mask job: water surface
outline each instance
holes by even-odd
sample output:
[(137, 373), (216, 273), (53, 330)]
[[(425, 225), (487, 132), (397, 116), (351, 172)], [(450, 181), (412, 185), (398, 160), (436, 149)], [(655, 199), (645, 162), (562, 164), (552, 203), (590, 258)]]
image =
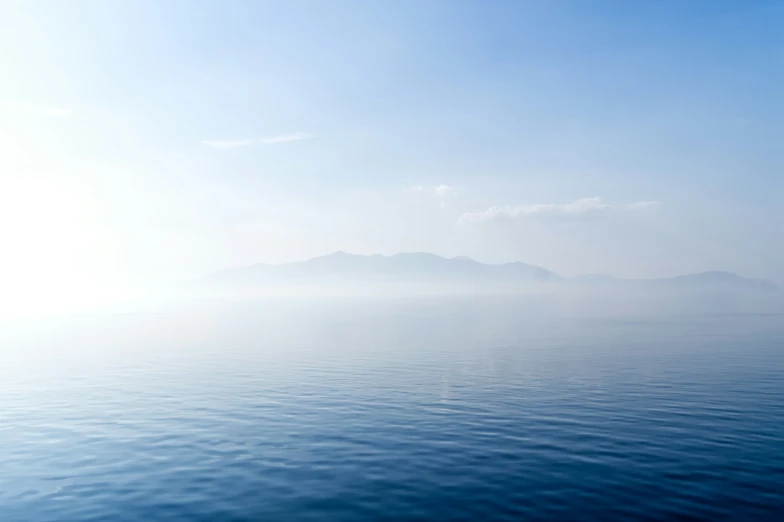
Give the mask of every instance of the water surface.
[(176, 307), (152, 313), (113, 313), (0, 325), (0, 519), (5, 521), (244, 520), (658, 520), (784, 520), (784, 317), (777, 308), (755, 306), (743, 301), (697, 303), (617, 300), (600, 304), (586, 299), (529, 298), (303, 299)]

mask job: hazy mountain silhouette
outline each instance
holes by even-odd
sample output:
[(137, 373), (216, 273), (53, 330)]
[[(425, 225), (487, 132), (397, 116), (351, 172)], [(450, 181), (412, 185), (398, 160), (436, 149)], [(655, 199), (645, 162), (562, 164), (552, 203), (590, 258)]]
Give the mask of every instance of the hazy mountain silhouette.
[(586, 274), (571, 278), (571, 280), (576, 282), (591, 283), (608, 283), (617, 282), (622, 280), (614, 276), (606, 274)]
[(592, 283), (632, 285), (666, 287), (692, 288), (707, 287), (764, 288), (774, 288), (774, 283), (761, 279), (746, 278), (732, 272), (720, 271), (710, 271), (698, 273), (688, 274), (668, 278), (652, 279), (622, 279), (604, 274), (591, 274), (577, 277), (570, 280), (583, 283)]
[(214, 283), (237, 284), (256, 284), (268, 282), (349, 281), (385, 280), (440, 282), (479, 281), (541, 282), (562, 279), (557, 274), (543, 268), (519, 262), (499, 264), (484, 264), (464, 256), (449, 259), (431, 253), (400, 253), (392, 256), (374, 255), (353, 255), (341, 251), (304, 261), (279, 265), (256, 264), (248, 267), (225, 270), (208, 276), (203, 280)]
[(732, 272), (720, 271), (709, 271), (700, 273), (688, 274), (660, 280), (662, 283), (687, 287), (697, 287), (707, 285), (711, 286), (734, 287), (769, 289), (775, 288), (775, 285), (769, 281), (761, 279), (746, 278)]
[(250, 286), (270, 284), (359, 283), (409, 283), (424, 284), (429, 283), (444, 284), (469, 283), (474, 285), (485, 283), (512, 284), (549, 283), (680, 288), (721, 287), (728, 288), (773, 288), (772, 284), (762, 280), (745, 278), (730, 272), (706, 272), (661, 279), (621, 279), (602, 274), (593, 274), (567, 279), (545, 268), (518, 262), (498, 264), (484, 264), (465, 256), (446, 258), (434, 254), (421, 252), (396, 254), (391, 256), (375, 255), (355, 255), (339, 251), (305, 261), (278, 265), (260, 264), (217, 272), (202, 279), (202, 283), (221, 286)]

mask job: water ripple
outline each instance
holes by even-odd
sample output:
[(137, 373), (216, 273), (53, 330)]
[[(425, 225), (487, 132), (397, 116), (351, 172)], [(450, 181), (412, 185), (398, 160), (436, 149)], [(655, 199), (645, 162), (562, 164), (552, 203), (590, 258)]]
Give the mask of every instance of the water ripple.
[(529, 303), (421, 302), (409, 303), (339, 304), (324, 313), (312, 305), (211, 312), (209, 318), (174, 313), (94, 320), (87, 325), (62, 323), (34, 335), (0, 337), (9, 346), (0, 362), (0, 513), (3, 521), (232, 520), (784, 520), (784, 316), (776, 314), (710, 314), (601, 316), (593, 312), (580, 316), (539, 310)]

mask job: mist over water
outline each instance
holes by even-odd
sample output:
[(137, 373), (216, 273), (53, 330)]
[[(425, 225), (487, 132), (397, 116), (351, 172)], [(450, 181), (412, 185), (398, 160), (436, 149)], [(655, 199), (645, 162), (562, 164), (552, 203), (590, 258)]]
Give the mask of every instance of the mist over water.
[(720, 292), (685, 295), (582, 292), (501, 296), (307, 298), (183, 301), (112, 313), (5, 322), (0, 327), (0, 463), (0, 503), (3, 521), (187, 520), (662, 520), (680, 517), (698, 520), (779, 520), (784, 510), (784, 309), (779, 296)]
[(597, 521), (784, 521), (784, 153), (784, 32), (784, 1), (328, 1), (0, 1), (0, 522)]

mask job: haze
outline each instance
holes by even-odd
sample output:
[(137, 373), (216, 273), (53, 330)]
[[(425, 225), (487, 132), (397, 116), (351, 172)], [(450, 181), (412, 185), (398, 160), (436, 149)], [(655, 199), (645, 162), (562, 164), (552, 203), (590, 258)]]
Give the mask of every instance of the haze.
[(427, 0), (0, 0), (0, 522), (210, 521), (351, 522), (577, 520), (586, 522), (783, 520), (784, 506), (784, 153), (784, 1)]
[(429, 252), (448, 257), (464, 255), (489, 263), (523, 261), (568, 276), (601, 272), (627, 278), (656, 278), (718, 269), (775, 281), (784, 278), (782, 155), (777, 151), (783, 138), (781, 2), (653, 2), (644, 4), (563, 2), (224, 2), (121, 2), (6, 2), (0, 9), (0, 274), (5, 309), (108, 299), (146, 287), (190, 280), (226, 268), (304, 260), (338, 250), (359, 254)]

